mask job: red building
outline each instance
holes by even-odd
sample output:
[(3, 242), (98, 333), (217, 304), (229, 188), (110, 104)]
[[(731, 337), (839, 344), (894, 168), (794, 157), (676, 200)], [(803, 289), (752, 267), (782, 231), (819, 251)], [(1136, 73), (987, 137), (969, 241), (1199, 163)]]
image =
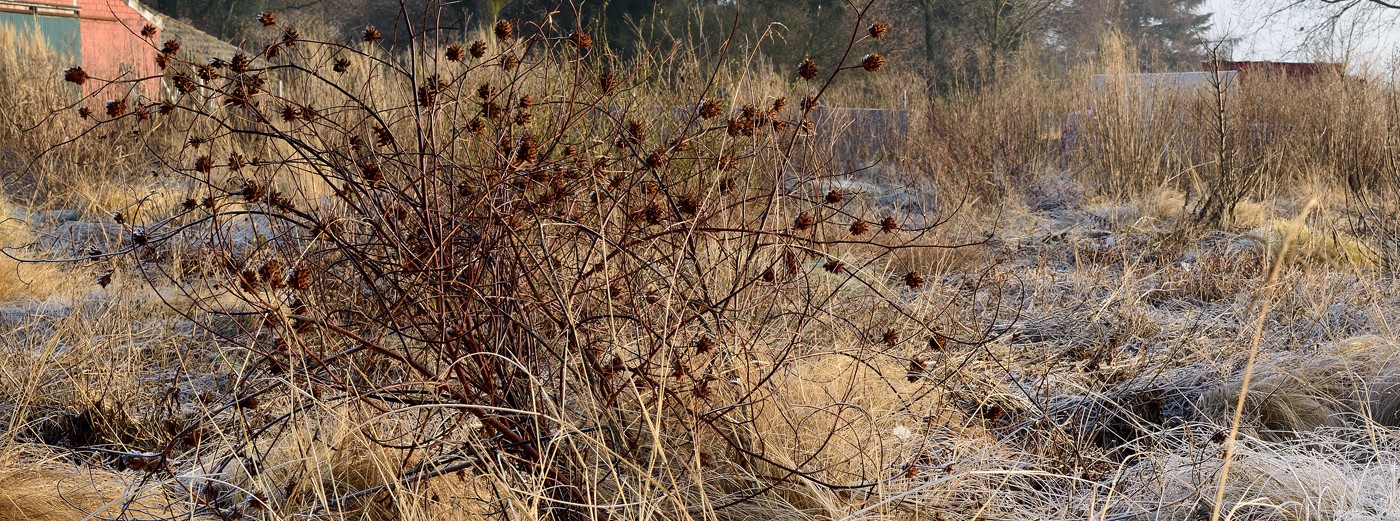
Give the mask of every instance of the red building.
[[(1298, 62), (1246, 61), (1217, 61), (1220, 71), (1237, 71), (1241, 83), (1245, 82), (1250, 75), (1281, 75), (1290, 79), (1299, 80), (1305, 80), (1317, 78), (1338, 78), (1344, 76), (1345, 68), (1342, 64), (1334, 63)], [(1209, 73), (1216, 67), (1209, 61), (1204, 61), (1201, 69)]]
[(37, 29), (48, 45), (71, 60), (73, 65), (79, 65), (95, 80), (84, 84), (83, 93), (88, 95), (100, 90), (95, 97), (103, 99), (129, 97), (139, 94), (153, 95), (159, 82), (146, 82), (133, 90), (133, 85), (109, 85), (108, 81), (133, 80), (160, 74), (154, 61), (161, 43), (159, 31), (149, 39), (140, 36), (143, 27), (150, 25), (159, 29), (162, 25), (161, 17), (134, 0), (0, 0), (0, 24), (8, 25), (23, 34)]

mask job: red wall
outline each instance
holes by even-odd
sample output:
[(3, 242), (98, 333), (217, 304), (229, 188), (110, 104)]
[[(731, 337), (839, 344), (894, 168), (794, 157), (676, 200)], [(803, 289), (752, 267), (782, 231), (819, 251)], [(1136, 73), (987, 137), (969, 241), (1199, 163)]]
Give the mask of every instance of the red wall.
[[(162, 42), (159, 33), (151, 41), (140, 37), (141, 28), (149, 22), (144, 15), (124, 0), (76, 0), (80, 13), (82, 66), (93, 78), (127, 80), (160, 75), (155, 59)], [(131, 85), (111, 85), (97, 95), (99, 100), (129, 98), (134, 102), (141, 94), (148, 97), (156, 95), (159, 81), (147, 81), (134, 90)], [(102, 87), (102, 82), (91, 82), (83, 88), (87, 94)]]

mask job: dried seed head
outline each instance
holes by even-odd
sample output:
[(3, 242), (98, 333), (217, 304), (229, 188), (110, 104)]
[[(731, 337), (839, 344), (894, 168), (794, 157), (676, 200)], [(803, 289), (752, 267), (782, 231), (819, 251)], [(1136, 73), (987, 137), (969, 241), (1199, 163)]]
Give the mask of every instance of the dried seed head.
[(503, 70), (510, 71), (516, 68), (520, 63), (520, 59), (513, 53), (505, 53), (501, 58), (500, 64)]
[(878, 39), (882, 39), (888, 32), (890, 28), (889, 23), (877, 22), (871, 25), (868, 30), (868, 33), (871, 38)]
[(910, 360), (909, 368), (906, 376), (909, 382), (915, 382), (924, 376), (927, 370), (927, 363), (919, 358), (914, 358)]
[(919, 288), (924, 284), (924, 280), (918, 272), (914, 271), (910, 271), (904, 276), (903, 280), (906, 286), (915, 289)]
[(392, 132), (383, 126), (374, 126), (374, 132), (376, 136), (376, 143), (380, 146), (389, 146), (394, 142)]
[(154, 25), (146, 22), (143, 26), (140, 33), (143, 38), (150, 39), (154, 39), (158, 32), (158, 28)]
[(156, 55), (154, 59), (156, 65), (159, 69), (163, 70), (169, 67), (172, 61), (172, 55), (168, 54), (161, 53)]
[(482, 58), (486, 52), (487, 48), (485, 42), (477, 40), (470, 43), (469, 52), (472, 57), (478, 59)]
[(241, 154), (235, 153), (231, 153), (228, 160), (230, 171), (237, 171), (246, 165), (246, 160)]
[(110, 117), (118, 117), (127, 112), (127, 102), (124, 100), (109, 100), (106, 104), (106, 114)]
[(661, 168), (667, 165), (670, 160), (669, 155), (663, 150), (657, 149), (659, 150), (652, 151), (646, 158), (645, 163), (648, 168), (655, 169)]
[(460, 62), (464, 59), (466, 54), (465, 50), (461, 45), (455, 44), (450, 44), (445, 51), (445, 56), (449, 61)]
[(158, 111), (160, 115), (169, 115), (173, 112), (177, 105), (173, 101), (169, 100), (163, 100), (160, 104)]
[(211, 157), (207, 155), (196, 158), (194, 169), (199, 172), (207, 174), (212, 171), (213, 165), (213, 161)]
[(810, 228), (816, 223), (814, 218), (809, 212), (803, 212), (794, 220), (793, 227), (793, 231), (800, 232)]
[(275, 26), (277, 22), (275, 13), (270, 11), (260, 13), (258, 17), (258, 21), (265, 27), (270, 27)]
[(248, 71), (251, 65), (251, 60), (247, 55), (240, 52), (234, 55), (230, 64), (230, 69), (236, 73), (243, 73)]
[(776, 114), (780, 112), (787, 106), (787, 102), (785, 97), (779, 97), (774, 100), (771, 111), (770, 112), (770, 116), (776, 116)]
[(695, 342), (697, 354), (703, 354), (711, 350), (715, 347), (715, 342), (707, 335), (703, 335)]
[(608, 94), (617, 89), (619, 83), (614, 73), (610, 70), (602, 73), (602, 74), (599, 78), (599, 84), (600, 88), (604, 94)]
[(80, 118), (86, 119), (92, 116), (92, 112), (90, 108), (84, 107), (80, 107), (77, 112)]
[(78, 85), (82, 85), (88, 80), (88, 75), (82, 67), (78, 66), (76, 67), (69, 68), (64, 71), (64, 80)]
[(700, 204), (699, 199), (695, 196), (691, 194), (687, 194), (677, 198), (676, 204), (678, 209), (682, 214), (691, 215), (698, 213)]
[(844, 200), (844, 196), (842, 192), (838, 190), (830, 190), (826, 195), (824, 200), (828, 204), (839, 204)]
[(382, 39), (382, 34), (378, 29), (373, 26), (367, 26), (362, 33), (362, 40), (366, 43), (375, 43)]
[(96, 281), (99, 286), (105, 289), (112, 281), (113, 271), (107, 271), (100, 274), (96, 277)]
[(880, 225), (881, 227), (881, 232), (885, 233), (889, 233), (898, 230), (899, 228), (897, 221), (892, 216), (888, 216), (882, 220)]
[(532, 122), (533, 118), (532, 113), (522, 110), (516, 113), (514, 120), (515, 124), (523, 126), (528, 125)]
[(287, 104), (282, 107), (281, 112), (281, 119), (285, 122), (293, 122), (301, 118), (301, 112), (299, 108), (291, 104)]
[(218, 70), (214, 65), (210, 64), (201, 65), (197, 70), (197, 76), (204, 81), (211, 81), (219, 77)]
[(178, 53), (180, 49), (180, 44), (176, 39), (171, 39), (165, 41), (162, 48), (160, 52), (164, 54), (174, 55)]
[(351, 64), (349, 60), (345, 58), (337, 58), (334, 62), (333, 67), (333, 71), (337, 73), (343, 73), (347, 71)]
[(818, 99), (813, 95), (809, 94), (804, 96), (800, 103), (800, 108), (805, 112), (809, 112), (815, 109), (818, 104)]
[(523, 95), (518, 101), (518, 105), (520, 108), (527, 109), (532, 107), (536, 102), (532, 96), (528, 95)]
[(479, 118), (474, 118), (468, 122), (465, 128), (467, 132), (473, 135), (480, 136), (484, 131), (484, 122)]
[(798, 67), (798, 75), (804, 79), (809, 80), (815, 79), (819, 71), (816, 62), (809, 58), (804, 58)]
[(299, 291), (304, 291), (310, 288), (312, 280), (311, 273), (309, 270), (304, 267), (298, 267), (293, 271), (290, 283), (292, 288)]
[(284, 284), (284, 274), (280, 263), (275, 260), (269, 260), (259, 267), (258, 271), (259, 277), (269, 285), (273, 289), (278, 289)]
[(593, 45), (593, 41), (590, 35), (585, 33), (575, 32), (570, 35), (569, 40), (570, 44), (577, 49), (588, 49)]
[(862, 220), (858, 219), (856, 221), (852, 222), (849, 228), (849, 232), (854, 236), (859, 236), (869, 232), (869, 224)]
[(376, 163), (372, 162), (368, 162), (360, 165), (361, 173), (361, 178), (365, 180), (366, 183), (372, 186), (383, 180), (383, 175), (382, 168)]
[(834, 259), (830, 259), (822, 266), (827, 271), (833, 273), (839, 273), (844, 271), (844, 263), (838, 260)]
[(644, 124), (635, 120), (629, 120), (627, 123), (625, 128), (627, 141), (634, 143), (640, 143), (646, 139), (646, 129)]
[(898, 332), (894, 330), (888, 330), (881, 336), (881, 342), (887, 346), (892, 347), (898, 342)]
[[(284, 32), (281, 41), (282, 44), (288, 47), (295, 47), (297, 39), (299, 41), (299, 31), (293, 28), (287, 28)], [(275, 57), (274, 55), (269, 57)]]
[(703, 119), (712, 119), (722, 114), (723, 111), (720, 100), (716, 98), (708, 98), (702, 101), (699, 112), (699, 116)]
[(864, 70), (868, 72), (877, 72), (885, 65), (885, 58), (877, 53), (872, 53), (865, 56), (862, 60), (861, 65)]
[(512, 24), (508, 20), (502, 19), (495, 24), (493, 31), (497, 39), (502, 40), (508, 40), (514, 37)]

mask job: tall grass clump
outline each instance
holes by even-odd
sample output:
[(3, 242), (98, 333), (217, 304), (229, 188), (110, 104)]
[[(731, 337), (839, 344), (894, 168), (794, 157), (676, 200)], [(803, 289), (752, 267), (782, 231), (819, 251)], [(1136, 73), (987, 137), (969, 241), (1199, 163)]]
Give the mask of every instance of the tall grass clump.
[(110, 262), (147, 283), (182, 314), (220, 339), (229, 372), (217, 386), (193, 393), (202, 407), (178, 406), (196, 375), (174, 375), (162, 436), (116, 452), (122, 465), (150, 476), (129, 502), (163, 498), (175, 517), (521, 518), (684, 517), (789, 511), (826, 516), (842, 493), (879, 493), (913, 465), (870, 438), (932, 396), (935, 355), (982, 343), (996, 331), (979, 323), (999, 307), (1000, 293), (979, 291), (996, 277), (944, 291), (913, 269), (892, 271), (881, 261), (897, 251), (957, 247), (928, 239), (940, 220), (916, 223), (841, 187), (810, 116), (833, 83), (850, 74), (880, 74), (885, 59), (864, 49), (889, 28), (868, 17), (868, 2), (852, 7), (844, 62), (803, 64), (787, 72), (786, 93), (758, 94), (732, 87), (747, 73), (716, 58), (667, 63), (663, 55), (615, 61), (582, 29), (504, 19), (474, 41), (441, 41), (443, 33), (421, 30), (396, 53), (380, 30), (369, 26), (355, 45), (313, 40), (271, 12), (259, 19), (270, 37), (259, 53), (205, 63), (185, 59), (174, 41), (161, 46), (169, 98), (113, 100), (91, 118), (89, 132), (137, 132), (157, 175), (188, 191), (181, 201), (144, 200), (117, 216), (124, 235), (116, 249), (91, 252), (83, 262)]

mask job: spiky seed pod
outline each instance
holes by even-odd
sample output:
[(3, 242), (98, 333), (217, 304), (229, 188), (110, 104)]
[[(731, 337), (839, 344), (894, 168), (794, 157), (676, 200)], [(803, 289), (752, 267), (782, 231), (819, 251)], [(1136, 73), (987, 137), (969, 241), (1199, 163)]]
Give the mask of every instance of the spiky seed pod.
[(904, 276), (903, 280), (906, 286), (913, 289), (918, 289), (924, 284), (924, 280), (918, 272), (914, 271), (910, 271)]
[(337, 58), (334, 62), (333, 67), (333, 71), (337, 73), (343, 73), (347, 71), (352, 63), (348, 59), (344, 58)]
[(678, 198), (676, 202), (677, 208), (682, 214), (691, 215), (698, 213), (700, 204), (699, 200), (695, 195), (687, 194)]
[(648, 205), (644, 210), (642, 216), (646, 223), (654, 225), (660, 223), (663, 215), (660, 206), (653, 202), (648, 204)]
[(230, 69), (236, 73), (243, 73), (248, 71), (251, 65), (251, 59), (245, 54), (240, 52), (234, 55), (230, 64)]
[(888, 32), (890, 28), (889, 23), (879, 22), (874, 22), (868, 29), (869, 36), (874, 39), (882, 39)]
[(64, 70), (64, 80), (79, 85), (83, 85), (89, 77), (85, 70), (81, 66), (74, 67)]
[(573, 145), (565, 145), (560, 153), (564, 157), (570, 157), (574, 156), (577, 152), (577, 148)]
[(266, 59), (272, 59), (276, 58), (280, 56), (281, 50), (281, 43), (275, 43), (270, 45), (264, 50), (263, 55)]
[(110, 117), (118, 117), (127, 112), (127, 102), (124, 100), (111, 100), (106, 103), (106, 114)]
[(282, 106), (281, 113), (281, 119), (285, 122), (292, 122), (301, 118), (301, 112), (299, 108), (290, 104)]
[(177, 106), (173, 101), (169, 100), (163, 100), (160, 104), (158, 111), (160, 115), (168, 115), (172, 114)]
[(602, 74), (599, 78), (599, 84), (601, 91), (605, 94), (609, 94), (617, 89), (619, 82), (613, 71), (609, 70), (602, 73)]
[(699, 112), (699, 116), (703, 119), (712, 119), (722, 114), (723, 110), (720, 100), (716, 98), (708, 98), (702, 101)]
[(941, 351), (946, 348), (947, 338), (935, 332), (933, 336), (928, 337), (927, 341), (929, 349), (933, 351)]
[(644, 123), (634, 120), (629, 120), (626, 125), (625, 129), (627, 142), (638, 143), (645, 141), (646, 137), (646, 128)]
[(493, 29), (494, 34), (498, 40), (509, 40), (514, 37), (512, 24), (508, 20), (502, 19), (496, 23)]
[(266, 190), (260, 184), (249, 181), (244, 184), (239, 194), (248, 202), (256, 202), (262, 200), (266, 194)]
[(461, 62), (466, 56), (465, 50), (460, 44), (451, 44), (446, 49), (444, 54), (447, 60), (454, 62)]
[(793, 231), (800, 232), (810, 228), (816, 223), (814, 218), (809, 212), (803, 212), (794, 220), (793, 227)]
[(840, 261), (835, 259), (831, 259), (826, 262), (823, 266), (825, 270), (831, 273), (838, 273), (843, 272), (845, 268), (844, 264)]
[(523, 126), (528, 125), (532, 122), (533, 118), (532, 113), (522, 110), (521, 111), (517, 111), (514, 120), (515, 124)]
[(149, 40), (155, 38), (158, 32), (158, 28), (154, 25), (146, 22), (143, 26), (140, 32), (141, 36)]
[(670, 159), (664, 150), (658, 150), (653, 151), (646, 157), (645, 162), (647, 167), (653, 169), (657, 169), (665, 167), (669, 163)]
[(466, 124), (465, 130), (472, 135), (480, 136), (484, 131), (484, 122), (479, 118), (474, 118)]
[(888, 216), (882, 220), (880, 224), (882, 233), (889, 233), (898, 230), (899, 228), (898, 224), (894, 217)]
[(300, 291), (304, 291), (310, 288), (312, 280), (311, 273), (309, 270), (304, 267), (297, 267), (292, 274), (290, 284), (293, 289)]
[(529, 95), (523, 95), (518, 101), (518, 106), (523, 109), (527, 109), (532, 107), (536, 103), (534, 98)]
[(251, 292), (257, 289), (260, 282), (257, 272), (248, 268), (247, 270), (242, 270), (239, 274), (239, 287), (246, 292)]
[(136, 112), (138, 121), (147, 121), (150, 117), (150, 109), (146, 106), (140, 106)]
[(731, 136), (741, 136), (750, 137), (754, 135), (755, 131), (755, 127), (752, 120), (744, 118), (731, 118), (727, 124), (727, 133)]
[(390, 146), (393, 142), (393, 136), (391, 131), (382, 126), (377, 126), (373, 128), (376, 136), (376, 143), (380, 146)]
[(235, 153), (231, 153), (228, 159), (228, 166), (231, 171), (237, 171), (247, 164), (246, 160), (241, 154)]
[(924, 376), (927, 370), (927, 364), (924, 360), (917, 358), (911, 358), (906, 377), (908, 381), (912, 383), (917, 381)]
[(487, 50), (486, 44), (482, 41), (478, 40), (472, 42), (469, 47), (469, 52), (472, 57), (476, 59), (482, 58), (485, 54)]
[(784, 109), (787, 105), (787, 101), (785, 97), (779, 97), (774, 100), (770, 113), (770, 116), (774, 117)]
[(798, 75), (805, 80), (811, 80), (816, 78), (819, 71), (816, 62), (809, 58), (804, 58), (798, 67)]
[(824, 199), (827, 204), (837, 204), (841, 203), (844, 199), (844, 195), (841, 191), (837, 190), (830, 190), (826, 195)]
[(287, 28), (284, 32), (281, 41), (282, 44), (288, 47), (295, 47), (296, 43), (299, 39), (299, 30), (292, 28)]
[(575, 49), (588, 49), (593, 45), (593, 41), (590, 35), (579, 32), (575, 32), (570, 35), (568, 41)]
[(180, 48), (180, 43), (176, 39), (171, 39), (165, 41), (161, 50), (159, 51), (163, 54), (175, 55), (179, 52)]
[(505, 53), (501, 58), (500, 64), (503, 70), (508, 71), (514, 70), (520, 63), (520, 59), (513, 53)]
[(726, 195), (733, 192), (737, 187), (737, 183), (732, 177), (724, 177), (718, 181), (718, 188), (721, 194)]
[(217, 68), (210, 64), (206, 64), (199, 67), (196, 72), (197, 76), (202, 80), (207, 81), (205, 82), (216, 80), (219, 76)]
[(809, 112), (813, 110), (817, 107), (818, 103), (817, 98), (813, 95), (809, 94), (804, 96), (800, 103), (800, 107), (803, 112)]
[(372, 162), (368, 162), (361, 165), (361, 178), (368, 184), (372, 186), (377, 184), (384, 179), (383, 178), (382, 168), (376, 163)]
[(862, 220), (858, 219), (856, 221), (852, 222), (849, 228), (849, 232), (854, 236), (859, 236), (869, 232), (869, 224)]
[(91, 117), (92, 113), (91, 109), (84, 107), (80, 107), (77, 112), (80, 118), (87, 119)]
[(276, 25), (277, 21), (275, 13), (270, 11), (259, 13), (258, 20), (264, 27), (271, 27)]
[(482, 83), (476, 91), (476, 94), (480, 99), (485, 100), (489, 99), (492, 95), (492, 89), (490, 85), (486, 83)]
[(362, 33), (362, 40), (366, 43), (372, 44), (377, 42), (382, 39), (382, 34), (378, 29), (373, 26), (367, 26)]
[(898, 342), (898, 332), (894, 330), (888, 330), (881, 336), (881, 342), (887, 346), (892, 347)]
[(170, 65), (172, 61), (172, 56), (169, 54), (162, 53), (156, 55), (154, 59), (157, 68), (162, 70), (167, 69)]
[(885, 58), (877, 53), (872, 53), (866, 55), (862, 60), (861, 65), (864, 70), (868, 72), (877, 72), (885, 65)]
[(213, 161), (211, 157), (207, 155), (203, 155), (196, 159), (194, 169), (199, 172), (209, 174), (213, 168)]

